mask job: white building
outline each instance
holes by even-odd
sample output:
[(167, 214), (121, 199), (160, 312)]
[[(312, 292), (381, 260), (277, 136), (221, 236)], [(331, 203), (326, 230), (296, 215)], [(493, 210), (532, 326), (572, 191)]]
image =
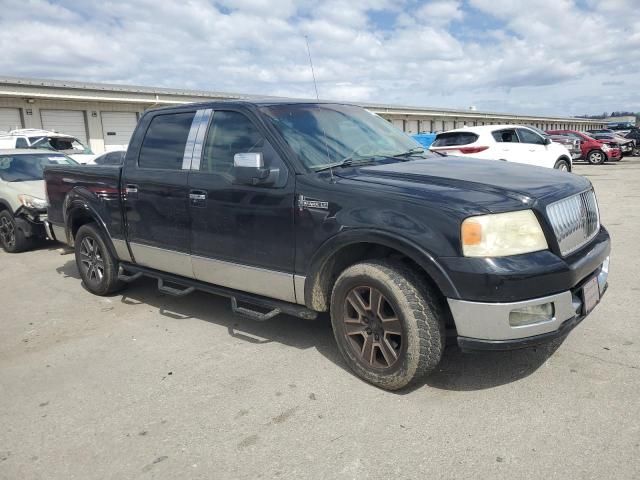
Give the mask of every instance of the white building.
[[(140, 115), (148, 108), (210, 100), (252, 98), (247, 94), (160, 88), (123, 85), (6, 77), (0, 77), (0, 132), (17, 128), (42, 128), (72, 135), (89, 145), (95, 153), (122, 148), (126, 146)], [(604, 121), (561, 117), (518, 115), (477, 111), (473, 109), (461, 110), (375, 104), (366, 103), (361, 105), (382, 116), (407, 133), (415, 133), (446, 130), (466, 125), (502, 124), (506, 123), (531, 125), (543, 129), (567, 129), (584, 130), (604, 127)]]

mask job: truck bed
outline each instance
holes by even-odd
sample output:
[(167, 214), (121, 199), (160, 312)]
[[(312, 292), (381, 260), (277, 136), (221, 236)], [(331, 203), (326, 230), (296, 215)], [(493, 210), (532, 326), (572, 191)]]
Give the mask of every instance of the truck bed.
[[(71, 190), (75, 190), (69, 199), (78, 202), (79, 206), (85, 201), (88, 207), (90, 205), (94, 208), (104, 203), (103, 200), (113, 200), (119, 208), (120, 192), (120, 182), (122, 170), (122, 166), (96, 166), (77, 165), (73, 166), (46, 166), (44, 173), (44, 178), (46, 182), (49, 205), (48, 210), (48, 219), (52, 224), (64, 225), (64, 205), (65, 199)], [(110, 215), (104, 218), (114, 218)]]

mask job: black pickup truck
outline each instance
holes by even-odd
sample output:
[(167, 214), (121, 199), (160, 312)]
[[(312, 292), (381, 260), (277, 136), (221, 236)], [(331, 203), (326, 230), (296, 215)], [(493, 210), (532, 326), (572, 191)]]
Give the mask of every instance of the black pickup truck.
[(610, 239), (600, 220), (595, 194), (589, 181), (577, 175), (517, 164), (441, 156), (423, 151), (419, 145), (381, 118), (357, 106), (332, 103), (270, 100), (203, 103), (146, 111), (132, 136), (123, 166), (47, 167), (45, 174), (49, 207), (47, 228), (51, 236), (75, 247), (77, 265), (87, 290), (105, 296), (143, 275), (155, 278), (162, 293), (182, 296), (196, 289), (230, 297), (233, 311), (262, 321), (282, 312), (311, 320), (320, 312), (330, 312), (335, 338), (346, 363), (359, 376), (385, 389), (399, 389), (433, 369), (441, 360), (447, 337), (455, 338), (463, 350), (499, 350), (532, 346), (566, 334), (594, 308), (607, 288)]

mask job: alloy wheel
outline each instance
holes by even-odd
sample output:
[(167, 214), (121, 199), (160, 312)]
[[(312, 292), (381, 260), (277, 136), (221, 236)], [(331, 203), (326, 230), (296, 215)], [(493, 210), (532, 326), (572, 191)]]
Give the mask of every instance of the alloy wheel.
[(105, 268), (104, 263), (104, 258), (101, 250), (94, 238), (86, 237), (82, 239), (80, 250), (80, 262), (85, 278), (90, 282), (97, 285), (103, 281)]
[(16, 237), (15, 234), (15, 224), (9, 219), (3, 216), (4, 217), (0, 217), (0, 237), (3, 243), (6, 247), (11, 248), (15, 246)]
[(360, 286), (352, 289), (346, 296), (344, 310), (344, 334), (352, 351), (361, 363), (368, 367), (383, 369), (391, 368), (399, 361), (403, 344), (404, 328), (393, 307), (386, 297), (378, 289), (368, 286)]

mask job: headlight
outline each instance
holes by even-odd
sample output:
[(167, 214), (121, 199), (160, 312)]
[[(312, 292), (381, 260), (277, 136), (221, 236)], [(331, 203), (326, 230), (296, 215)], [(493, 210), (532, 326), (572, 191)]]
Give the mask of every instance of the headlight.
[(548, 249), (548, 245), (540, 224), (532, 210), (523, 210), (511, 212), (470, 217), (464, 220), (461, 227), (461, 242), (464, 255), (470, 257), (496, 257), (521, 254)]
[(22, 195), (18, 195), (18, 200), (24, 207), (32, 209), (43, 209), (48, 207), (47, 201), (39, 198), (24, 194), (20, 194)]
[(602, 150), (606, 152), (610, 150), (610, 149), (609, 145), (603, 144), (601, 148)]

